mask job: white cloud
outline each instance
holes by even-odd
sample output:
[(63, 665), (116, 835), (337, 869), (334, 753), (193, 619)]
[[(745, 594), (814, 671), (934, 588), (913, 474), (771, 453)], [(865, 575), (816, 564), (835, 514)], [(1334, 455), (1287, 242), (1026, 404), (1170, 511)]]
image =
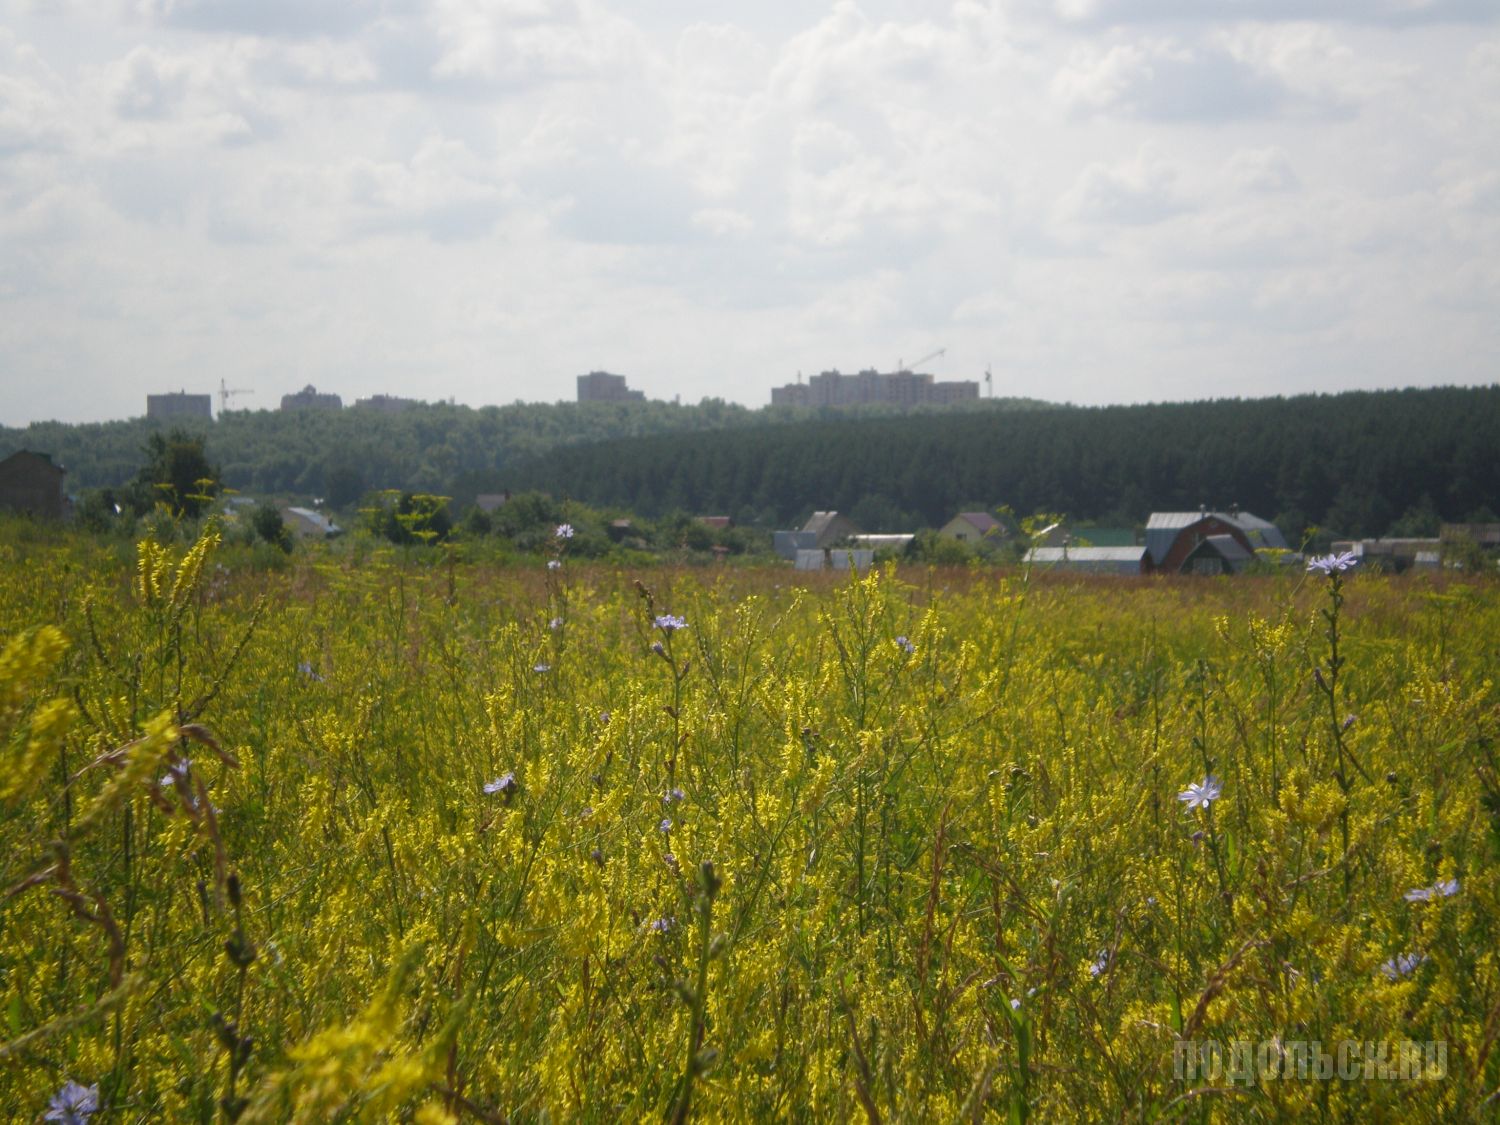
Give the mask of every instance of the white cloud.
[(1158, 223), (1188, 210), (1191, 205), (1181, 197), (1178, 187), (1179, 171), (1171, 162), (1144, 148), (1132, 161), (1111, 166), (1096, 162), (1086, 167), (1059, 203), (1058, 216), (1065, 221), (1122, 226), (1132, 226)]
[(0, 36), (0, 367), (28, 388), (8, 417), (140, 410), (139, 394), (217, 371), (261, 391), (260, 404), (308, 380), (353, 395), (404, 389), (476, 402), (572, 395), (572, 375), (595, 366), (627, 371), (655, 396), (724, 394), (756, 405), (799, 368), (879, 366), (946, 345), (943, 376), (974, 379), (993, 361), (997, 390), (1089, 402), (1203, 393), (1196, 374), (1210, 367), (1240, 394), (1371, 380), (1493, 378), (1484, 365), (1500, 346), (1500, 153), (1500, 43), (1455, 20), (1491, 14), (1463, 3), (1059, 0), (1059, 4), (972, 0), (926, 7), (895, 0), (737, 7), (722, 0), (265, 0), (120, 0), (102, 5), (11, 1)]
[(633, 24), (586, 0), (435, 0), (428, 20), (440, 50), (431, 72), (436, 79), (521, 88), (559, 80), (617, 81), (633, 70), (642, 46)]
[(1229, 20), (1284, 21), (1312, 20), (1400, 26), (1500, 22), (1500, 14), (1489, 0), (1009, 0), (1009, 7), (1019, 15), (1043, 17), (1083, 29), (1118, 25), (1173, 22), (1218, 23)]
[(1088, 45), (1075, 48), (1068, 64), (1053, 79), (1052, 93), (1069, 112), (1119, 114), (1157, 121), (1208, 122), (1302, 114), (1347, 113), (1347, 105), (1327, 80), (1329, 59), (1337, 54), (1319, 38), (1261, 32), (1246, 41), (1244, 36), (1226, 36), (1216, 41), (1188, 43), (1177, 39), (1146, 39), (1100, 47)]
[(1273, 146), (1236, 150), (1225, 168), (1226, 178), (1239, 190), (1255, 193), (1276, 193), (1294, 190), (1301, 185), (1291, 158), (1284, 148)]

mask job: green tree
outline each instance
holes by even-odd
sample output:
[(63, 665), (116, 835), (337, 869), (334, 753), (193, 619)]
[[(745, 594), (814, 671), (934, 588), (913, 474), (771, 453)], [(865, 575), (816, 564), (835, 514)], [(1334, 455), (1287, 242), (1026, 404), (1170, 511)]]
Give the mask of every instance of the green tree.
[(453, 526), (448, 510), (448, 497), (422, 493), (399, 492), (392, 490), (383, 494), (378, 506), (367, 510), (369, 525), (372, 531), (397, 544), (423, 543), (430, 544), (446, 540)]
[(220, 471), (208, 461), (203, 439), (175, 428), (165, 436), (159, 433), (151, 434), (143, 450), (147, 459), (136, 479), (137, 491), (149, 507), (158, 502), (168, 507), (174, 516), (194, 518), (201, 514), (220, 490)]
[(275, 505), (268, 503), (260, 503), (255, 509), (251, 517), (251, 526), (260, 538), (287, 553), (291, 553), (293, 546), (292, 532), (286, 526), (280, 511)]

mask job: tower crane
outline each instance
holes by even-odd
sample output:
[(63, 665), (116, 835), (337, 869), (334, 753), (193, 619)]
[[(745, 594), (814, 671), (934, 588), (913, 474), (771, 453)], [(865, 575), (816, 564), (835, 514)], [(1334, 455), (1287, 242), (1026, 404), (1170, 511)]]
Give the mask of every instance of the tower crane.
[(253, 393), (251, 389), (235, 388), (229, 388), (224, 380), (221, 378), (221, 386), (218, 393), (220, 401), (220, 413), (227, 411), (229, 405), (229, 401), (232, 396)]
[(946, 348), (942, 347), (922, 357), (913, 363), (909, 369), (904, 363), (904, 360), (898, 359), (898, 363), (896, 369), (899, 373), (914, 370), (922, 364), (930, 360), (937, 358), (946, 354)]

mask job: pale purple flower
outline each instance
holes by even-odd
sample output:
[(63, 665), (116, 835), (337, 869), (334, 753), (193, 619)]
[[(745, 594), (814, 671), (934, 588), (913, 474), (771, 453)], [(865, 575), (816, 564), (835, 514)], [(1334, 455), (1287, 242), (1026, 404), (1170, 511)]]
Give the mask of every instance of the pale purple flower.
[(544, 674), (550, 672), (551, 668), (551, 665), (545, 662), (539, 662), (533, 666), (533, 671), (538, 674)]
[(1207, 808), (1214, 801), (1221, 797), (1222, 785), (1219, 779), (1209, 774), (1201, 783), (1190, 784), (1187, 789), (1178, 794), (1178, 799), (1186, 803), (1189, 809), (1201, 807)]
[(654, 920), (648, 923), (646, 928), (653, 933), (664, 936), (670, 932), (674, 925), (674, 920), (669, 917), (663, 917)]
[(484, 784), (483, 789), (484, 793), (488, 795), (500, 794), (508, 797), (514, 793), (518, 786), (514, 771), (507, 771), (498, 778)]
[(661, 642), (657, 641), (652, 643), (651, 648), (651, 652), (656, 655), (661, 656), (665, 655), (665, 648)]
[(89, 1117), (99, 1109), (97, 1084), (86, 1087), (70, 1080), (50, 1099), (43, 1120), (62, 1123), (66, 1125), (87, 1125)]
[(1460, 891), (1460, 884), (1456, 879), (1440, 880), (1430, 887), (1414, 888), (1405, 893), (1404, 899), (1409, 902), (1425, 902), (1441, 897), (1452, 897)]
[(689, 626), (682, 616), (670, 614), (658, 615), (654, 620), (653, 626), (669, 634), (677, 630), (685, 629)]
[(324, 677), (316, 672), (312, 664), (308, 661), (303, 661), (298, 664), (298, 670), (299, 674), (312, 681), (317, 682), (325, 682)]
[(670, 818), (662, 818), (658, 825), (658, 829), (663, 833), (668, 833), (672, 830), (673, 823)]
[(558, 559), (549, 559), (546, 564), (549, 571), (556, 571), (560, 569), (562, 564)]
[(562, 523), (556, 527), (555, 533), (555, 537), (559, 539), (571, 539), (575, 533), (574, 529), (570, 523)]
[(1335, 571), (1346, 571), (1358, 563), (1359, 557), (1354, 551), (1345, 551), (1309, 559), (1307, 566), (1307, 572), (1318, 572), (1328, 576)]
[(1107, 950), (1101, 950), (1095, 960), (1091, 963), (1089, 971), (1091, 977), (1097, 978), (1109, 970), (1111, 962), (1109, 951)]
[(912, 655), (916, 652), (916, 647), (912, 641), (905, 635), (900, 635), (895, 638), (895, 644), (900, 648), (908, 655)]
[(1019, 998), (1011, 998), (1009, 1002), (1012, 1009), (1017, 1011), (1021, 1009), (1022, 1003)]
[(679, 802), (685, 799), (686, 794), (680, 787), (673, 787), (663, 795), (662, 800), (663, 804), (668, 805)]
[(1426, 954), (1412, 952), (1402, 954), (1383, 963), (1380, 967), (1380, 972), (1390, 981), (1394, 981), (1409, 975), (1418, 967), (1427, 960)]
[(563, 620), (560, 616), (551, 618), (548, 624), (549, 631), (557, 631), (563, 626)]

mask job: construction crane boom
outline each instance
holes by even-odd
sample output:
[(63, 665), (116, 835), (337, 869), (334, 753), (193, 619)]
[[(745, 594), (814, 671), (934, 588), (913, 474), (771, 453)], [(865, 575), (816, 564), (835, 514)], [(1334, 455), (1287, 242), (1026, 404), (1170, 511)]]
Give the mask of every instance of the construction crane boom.
[(898, 359), (897, 372), (913, 371), (922, 364), (946, 354), (946, 348), (942, 347), (922, 357), (916, 361), (909, 367), (905, 365), (903, 360)]
[(227, 410), (231, 396), (245, 394), (250, 394), (254, 392), (250, 389), (238, 388), (229, 388), (224, 380), (221, 378), (221, 385), (218, 393), (220, 400), (220, 412), (221, 414)]

